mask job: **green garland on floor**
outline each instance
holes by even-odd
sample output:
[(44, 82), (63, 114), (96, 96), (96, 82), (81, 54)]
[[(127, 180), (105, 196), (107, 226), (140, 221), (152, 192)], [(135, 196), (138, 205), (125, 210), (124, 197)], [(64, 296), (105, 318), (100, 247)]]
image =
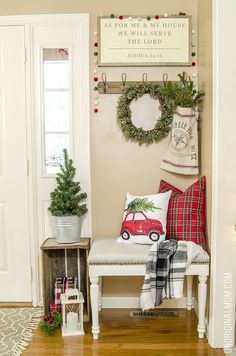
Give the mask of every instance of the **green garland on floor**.
[[(166, 96), (162, 94), (162, 87), (160, 84), (153, 82), (145, 82), (143, 83), (136, 83), (129, 85), (125, 87), (123, 93), (120, 97), (118, 101), (117, 112), (117, 116), (118, 124), (125, 138), (131, 141), (136, 142), (140, 145), (144, 144), (149, 145), (155, 142), (158, 142), (163, 139), (167, 136), (170, 129), (170, 125), (172, 121), (174, 108), (173, 102), (166, 97)], [(138, 128), (132, 123), (131, 114), (130, 104), (132, 100), (136, 100), (145, 94), (149, 94), (153, 99), (159, 100), (161, 108), (161, 117), (157, 119), (155, 126), (152, 130), (145, 130), (142, 128)]]
[(38, 326), (38, 328), (43, 334), (47, 336), (51, 336), (54, 335), (55, 331), (62, 325), (62, 317), (61, 313), (57, 312), (53, 315), (47, 315), (43, 317)]

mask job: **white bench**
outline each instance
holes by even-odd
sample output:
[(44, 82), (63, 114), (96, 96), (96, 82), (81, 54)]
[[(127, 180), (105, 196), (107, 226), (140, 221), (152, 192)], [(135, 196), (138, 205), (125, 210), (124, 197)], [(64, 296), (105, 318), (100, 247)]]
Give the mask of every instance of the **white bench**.
[[(99, 323), (99, 310), (101, 310), (101, 280), (103, 276), (145, 276), (145, 266), (149, 250), (151, 246), (149, 245), (128, 244), (118, 243), (113, 239), (109, 240), (98, 240), (93, 242), (89, 255), (89, 269), (91, 301), (92, 315), (92, 331), (94, 340), (98, 338), (100, 330)], [(197, 274), (199, 283), (198, 286), (198, 325), (197, 330), (200, 338), (204, 338), (205, 328), (205, 314), (207, 287), (207, 278), (209, 274), (209, 255), (205, 252), (196, 258), (187, 269), (185, 274), (187, 277), (187, 300), (186, 304), (187, 310), (191, 310), (193, 305), (192, 297), (193, 276)]]

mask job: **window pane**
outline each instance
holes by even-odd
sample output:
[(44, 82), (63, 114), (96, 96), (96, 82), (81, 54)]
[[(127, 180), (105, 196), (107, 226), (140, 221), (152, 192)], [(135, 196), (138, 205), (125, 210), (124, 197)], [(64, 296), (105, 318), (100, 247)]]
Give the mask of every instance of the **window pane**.
[(133, 213), (129, 213), (131, 214), (128, 214), (125, 220), (125, 221), (129, 221), (133, 220)]
[(139, 213), (135, 213), (134, 221), (135, 220), (146, 220), (145, 216), (143, 214)]
[(69, 88), (69, 62), (67, 61), (45, 61), (44, 64), (44, 89), (63, 88)]
[(55, 92), (44, 92), (44, 100), (45, 120), (45, 131), (69, 131), (69, 92), (53, 91)]
[(45, 137), (45, 157), (46, 161), (45, 163), (46, 169), (46, 173), (49, 174), (53, 174), (57, 173), (60, 165), (63, 161), (62, 156), (63, 158), (63, 149), (65, 148), (69, 151), (70, 146), (69, 142), (70, 136), (69, 138), (69, 134), (46, 134)]
[(62, 152), (63, 148), (67, 148), (69, 151), (70, 143), (70, 101), (69, 60), (69, 48), (43, 48), (43, 84), (42, 88), (43, 104), (43, 129), (42, 134), (44, 138), (45, 166), (43, 170), (48, 174), (53, 174), (57, 173), (59, 167), (62, 162)]

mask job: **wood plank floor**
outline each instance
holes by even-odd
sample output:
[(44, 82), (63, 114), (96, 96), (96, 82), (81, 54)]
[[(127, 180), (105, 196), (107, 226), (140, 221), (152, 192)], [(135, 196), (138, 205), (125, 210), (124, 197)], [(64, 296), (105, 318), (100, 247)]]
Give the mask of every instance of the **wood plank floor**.
[(100, 319), (101, 321), (101, 331), (99, 340), (93, 340), (91, 332), (91, 325), (85, 322), (85, 335), (83, 336), (62, 338), (61, 334), (59, 330), (53, 337), (46, 337), (37, 331), (36, 332), (31, 342), (23, 354), (33, 356), (37, 355), (46, 356), (62, 355), (97, 356), (151, 356), (155, 355), (160, 356), (196, 356), (215, 355), (219, 356), (224, 355), (222, 350), (210, 348), (206, 338), (199, 339), (196, 331), (197, 325), (197, 319), (195, 313), (180, 309), (176, 309), (177, 313), (177, 317), (161, 319), (133, 318), (128, 317), (130, 310), (126, 309), (104, 309), (101, 313)]

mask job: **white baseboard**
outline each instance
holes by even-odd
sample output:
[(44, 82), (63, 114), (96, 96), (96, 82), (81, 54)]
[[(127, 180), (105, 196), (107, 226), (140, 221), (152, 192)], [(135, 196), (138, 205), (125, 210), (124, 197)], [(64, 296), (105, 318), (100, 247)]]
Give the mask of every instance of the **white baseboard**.
[[(102, 297), (102, 307), (105, 308), (140, 308), (140, 306), (139, 297)], [(167, 299), (163, 301), (163, 303), (157, 308), (186, 308), (186, 298), (181, 298), (179, 299)], [(198, 305), (194, 297), (193, 300), (193, 304), (195, 310), (195, 305)]]

